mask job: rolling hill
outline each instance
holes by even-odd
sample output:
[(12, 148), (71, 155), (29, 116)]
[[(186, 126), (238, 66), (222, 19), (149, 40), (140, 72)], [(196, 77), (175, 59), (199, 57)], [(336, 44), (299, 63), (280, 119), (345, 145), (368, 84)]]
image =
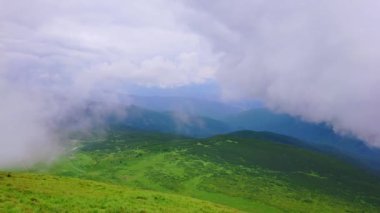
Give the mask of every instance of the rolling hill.
[[(63, 132), (63, 136), (71, 132), (82, 128), (87, 125), (98, 126), (97, 129), (101, 131), (104, 127), (121, 129), (133, 129), (147, 131), (156, 131), (166, 133), (177, 134), (192, 137), (208, 137), (233, 131), (243, 130), (268, 131), (293, 137), (298, 139), (305, 146), (311, 146), (318, 150), (334, 153), (339, 155), (343, 154), (354, 162), (368, 167), (375, 170), (380, 170), (380, 150), (368, 147), (362, 141), (346, 136), (341, 136), (337, 134), (328, 126), (324, 124), (313, 124), (285, 114), (278, 114), (263, 108), (258, 108), (227, 116), (221, 121), (205, 116), (185, 113), (182, 111), (167, 111), (163, 112), (146, 109), (136, 105), (118, 106), (116, 111), (121, 113), (114, 113), (104, 111), (104, 103), (94, 102), (90, 102), (83, 109), (78, 109), (65, 118), (58, 126), (57, 132)], [(158, 98), (159, 102), (165, 102), (159, 98)]]
[(286, 114), (276, 113), (264, 108), (258, 108), (231, 115), (226, 117), (223, 121), (231, 125), (235, 130), (241, 130), (268, 131), (297, 138), (318, 149), (326, 151), (342, 153), (352, 158), (373, 169), (380, 170), (380, 150), (375, 148), (371, 148), (365, 145), (364, 142), (349, 136), (343, 136), (339, 135), (332, 130), (333, 129), (325, 124), (316, 124), (307, 122), (300, 119)]
[(250, 212), (380, 212), (380, 181), (379, 176), (359, 167), (353, 165), (335, 156), (299, 146), (297, 140), (289, 137), (272, 133), (261, 132), (243, 131), (201, 139), (189, 138), (167, 134), (130, 130), (119, 131), (114, 129), (105, 134), (82, 138), (80, 142), (73, 142), (72, 147), (67, 154), (52, 165), (40, 165), (32, 170), (38, 172), (93, 180), (126, 186), (137, 189), (143, 189), (184, 195), (228, 206)]

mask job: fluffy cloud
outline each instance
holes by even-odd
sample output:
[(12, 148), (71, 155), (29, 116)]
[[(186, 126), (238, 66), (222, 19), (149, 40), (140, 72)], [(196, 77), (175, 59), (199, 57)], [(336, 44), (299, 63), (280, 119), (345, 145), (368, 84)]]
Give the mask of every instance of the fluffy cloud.
[[(89, 80), (96, 78), (101, 81), (115, 79), (145, 85), (156, 85), (167, 87), (203, 82), (213, 77), (216, 63), (218, 58), (211, 52), (209, 44), (200, 36), (192, 32), (176, 20), (177, 14), (186, 9), (180, 4), (169, 3), (165, 1), (141, 1), (133, 3), (122, 1), (72, 1), (56, 2), (39, 0), (34, 1), (32, 5), (23, 1), (2, 1), (0, 20), (2, 30), (1, 41), (1, 51), (6, 59), (3, 72), (10, 72), (9, 76), (34, 83), (41, 82), (69, 85), (84, 80), (86, 74)], [(97, 82), (83, 82), (84, 85), (91, 85)]]
[[(114, 91), (128, 83), (150, 86), (171, 87), (203, 82), (214, 78), (218, 56), (212, 53), (210, 45), (199, 35), (189, 30), (186, 25), (177, 21), (176, 16), (186, 9), (183, 5), (160, 0), (129, 2), (119, 0), (103, 1), (97, 0), (93, 1), (77, 0), (60, 1), (38, 0), (31, 2), (19, 0), (12, 1), (0, 0), (0, 94), (2, 101), (0, 108), (0, 134), (2, 138), (0, 142), (0, 167), (18, 165), (22, 162), (32, 162), (44, 159), (50, 159), (54, 150), (58, 150), (57, 136), (54, 132), (54, 121), (58, 121), (74, 109), (79, 108), (89, 99), (100, 98), (108, 103), (114, 103), (116, 99), (110, 95), (102, 96), (97, 93), (103, 89)], [(100, 111), (112, 110), (112, 106), (104, 106)]]
[[(380, 20), (379, 10), (380, 3), (374, 0), (354, 1), (333, 0), (303, 1), (299, 0), (285, 1), (265, 0), (256, 0), (252, 1), (240, 1), (233, 4), (229, 1), (220, 1), (216, 4), (201, 1), (190, 4), (194, 9), (197, 18), (186, 17), (191, 27), (208, 37), (216, 51), (224, 53), (218, 74), (218, 78), (225, 89), (226, 96), (233, 97), (251, 97), (261, 99), (271, 108), (299, 116), (309, 121), (330, 123), (337, 132), (353, 134), (366, 141), (371, 145), (380, 147), (380, 71), (380, 31), (377, 26)], [(213, 27), (209, 28), (201, 23), (212, 23)]]

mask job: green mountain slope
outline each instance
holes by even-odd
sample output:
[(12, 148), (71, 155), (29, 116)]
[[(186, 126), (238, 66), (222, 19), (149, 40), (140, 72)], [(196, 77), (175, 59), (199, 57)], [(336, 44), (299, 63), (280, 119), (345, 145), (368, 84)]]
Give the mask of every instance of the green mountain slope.
[(203, 139), (193, 139), (163, 134), (131, 131), (111, 131), (107, 134), (94, 136), (82, 139), (82, 143), (75, 143), (71, 152), (51, 166), (40, 165), (36, 170), (60, 175), (84, 178), (144, 189), (181, 194), (226, 205), (243, 210), (253, 212), (280, 212), (284, 211), (297, 212), (380, 212), (380, 184), (379, 177), (335, 157), (292, 144), (292, 138), (275, 134), (246, 131)]
[(5, 212), (100, 212), (182, 212), (239, 212), (230, 208), (204, 201), (202, 201), (187, 197), (143, 190), (138, 190), (120, 186), (79, 179), (24, 173), (8, 173), (0, 172), (0, 211)]
[(260, 131), (269, 131), (294, 137), (302, 140), (319, 149), (343, 153), (348, 156), (355, 159), (365, 165), (380, 171), (380, 149), (372, 148), (365, 145), (365, 143), (357, 139), (347, 136), (342, 136), (335, 133), (332, 128), (324, 124), (316, 124), (307, 122), (297, 117), (293, 117), (289, 115), (274, 112), (264, 108), (258, 108), (231, 115), (224, 119), (224, 121), (237, 129)]

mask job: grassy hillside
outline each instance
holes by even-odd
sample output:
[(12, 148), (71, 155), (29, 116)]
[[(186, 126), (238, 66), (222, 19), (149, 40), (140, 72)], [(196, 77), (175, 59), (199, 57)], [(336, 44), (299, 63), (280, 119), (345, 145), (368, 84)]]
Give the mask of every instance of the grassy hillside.
[(246, 131), (204, 139), (191, 139), (156, 133), (128, 131), (112, 131), (105, 135), (100, 135), (82, 139), (82, 143), (74, 143), (72, 151), (51, 166), (40, 165), (35, 169), (43, 172), (66, 176), (77, 177), (129, 186), (129, 187), (181, 194), (226, 205), (243, 210), (253, 212), (280, 212), (284, 211), (297, 212), (380, 212), (380, 182), (378, 177), (360, 168), (351, 165), (335, 157), (292, 145), (292, 139), (281, 135)]
[(106, 210), (108, 212), (239, 212), (230, 208), (204, 201), (197, 200), (192, 198), (150, 191), (133, 189), (122, 186), (108, 184), (85, 180), (45, 175), (22, 173), (8, 173), (0, 172), (0, 212), (62, 212), (63, 210), (67, 212), (103, 212)]

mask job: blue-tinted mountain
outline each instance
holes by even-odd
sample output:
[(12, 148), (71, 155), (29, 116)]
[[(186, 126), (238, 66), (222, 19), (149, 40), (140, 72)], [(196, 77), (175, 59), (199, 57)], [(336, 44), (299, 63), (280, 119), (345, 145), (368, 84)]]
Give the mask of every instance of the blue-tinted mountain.
[(372, 167), (380, 169), (380, 150), (368, 147), (364, 142), (349, 136), (342, 136), (334, 132), (330, 127), (325, 124), (317, 124), (306, 122), (298, 118), (285, 114), (275, 113), (267, 109), (262, 108), (258, 109), (254, 109), (242, 112), (229, 117), (223, 120), (238, 129), (242, 129), (260, 131), (268, 131), (281, 134), (286, 135), (300, 139), (314, 146), (319, 149), (322, 149), (326, 151), (338, 151), (347, 155), (352, 156), (358, 159), (363, 163)]
[[(123, 101), (132, 103), (134, 105), (151, 110), (158, 111), (177, 111), (192, 115), (209, 117), (215, 119), (220, 119), (226, 116), (236, 114), (240, 112), (258, 105), (258, 103), (254, 102), (242, 102), (230, 104), (225, 103), (213, 100), (202, 99), (196, 98), (169, 96), (145, 96), (125, 95)], [(122, 98), (124, 97), (121, 95), (119, 96)]]
[(132, 105), (125, 108), (126, 116), (121, 118), (114, 116), (109, 116), (107, 123), (114, 127), (116, 126), (120, 128), (131, 128), (150, 131), (156, 131), (166, 133), (180, 134), (181, 135), (196, 137), (203, 137), (210, 136), (231, 131), (231, 128), (226, 124), (220, 121), (210, 118), (201, 116), (191, 115), (185, 113), (172, 111), (166, 112), (160, 112), (146, 109)]

